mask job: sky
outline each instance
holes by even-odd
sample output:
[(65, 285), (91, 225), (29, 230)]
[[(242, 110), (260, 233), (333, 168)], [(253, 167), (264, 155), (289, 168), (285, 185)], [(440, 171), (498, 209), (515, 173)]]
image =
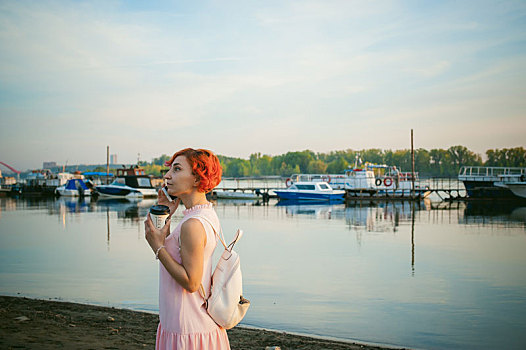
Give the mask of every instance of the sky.
[(257, 152), (272, 155), (307, 149), (317, 152), (351, 149), (410, 149), (410, 129), (414, 129), (414, 147), (430, 149), (462, 145), (482, 155), (487, 149), (526, 146), (526, 1), (308, 1), (23, 1), (0, 1), (0, 160), (19, 170), (41, 168), (44, 161), (55, 161), (59, 164), (105, 164), (107, 145), (123, 164), (170, 154), (184, 147), (207, 148), (221, 155), (246, 158)]

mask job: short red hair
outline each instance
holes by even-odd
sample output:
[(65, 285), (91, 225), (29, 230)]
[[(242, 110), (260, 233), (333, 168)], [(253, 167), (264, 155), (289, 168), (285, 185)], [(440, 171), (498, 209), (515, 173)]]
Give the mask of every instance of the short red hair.
[(165, 164), (167, 166), (171, 166), (176, 157), (183, 155), (191, 165), (193, 174), (199, 177), (200, 181), (198, 191), (208, 193), (221, 182), (222, 170), (219, 160), (213, 152), (205, 149), (198, 149), (186, 148), (175, 153)]

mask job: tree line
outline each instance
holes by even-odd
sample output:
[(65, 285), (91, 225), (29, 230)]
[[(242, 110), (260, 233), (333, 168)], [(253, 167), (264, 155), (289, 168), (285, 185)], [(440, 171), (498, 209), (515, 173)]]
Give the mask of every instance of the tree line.
[[(386, 150), (376, 149), (354, 150), (350, 149), (325, 153), (316, 153), (309, 150), (290, 152), (284, 154), (273, 156), (256, 153), (251, 154), (248, 160), (246, 159), (217, 155), (223, 168), (223, 176), (228, 177), (268, 176), (270, 175), (289, 176), (296, 173), (337, 174), (343, 173), (347, 169), (354, 166), (356, 162), (379, 164), (393, 165), (404, 171), (411, 171), (411, 153), (410, 149), (396, 150)], [(487, 161), (483, 162), (481, 156), (463, 146), (452, 146), (447, 149), (434, 149), (428, 150), (421, 148), (415, 150), (415, 171), (419, 172), (420, 176), (454, 177), (458, 175), (459, 168), (464, 165), (481, 166), (526, 167), (526, 150), (522, 147), (486, 150)], [(163, 163), (171, 157), (165, 154), (148, 162), (140, 162), (141, 166), (145, 168), (147, 174), (160, 176), (167, 170)]]

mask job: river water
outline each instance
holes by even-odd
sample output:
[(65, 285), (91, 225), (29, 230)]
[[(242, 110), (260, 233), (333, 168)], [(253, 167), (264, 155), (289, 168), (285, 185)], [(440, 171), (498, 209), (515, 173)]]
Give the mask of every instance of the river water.
[[(346, 204), (299, 204), (281, 205), (273, 200), (267, 205), (251, 201), (218, 201), (214, 203), (228, 241), (239, 226), (246, 234), (237, 246), (242, 262), (245, 296), (251, 300), (251, 307), (242, 324), (252, 326), (398, 346), (432, 349), (485, 349), (498, 348), (517, 349), (526, 348), (526, 205), (497, 202), (455, 203), (422, 202), (413, 204), (406, 202), (357, 202)], [(135, 201), (58, 199), (40, 200), (0, 198), (0, 294), (46, 298), (151, 311), (158, 311), (158, 263), (144, 238), (143, 220), (153, 200)], [(173, 220), (181, 219), (180, 210)]]

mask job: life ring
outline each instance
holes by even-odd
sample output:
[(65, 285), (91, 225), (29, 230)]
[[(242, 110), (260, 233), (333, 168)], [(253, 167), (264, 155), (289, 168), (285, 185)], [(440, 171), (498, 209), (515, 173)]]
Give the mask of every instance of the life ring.
[(385, 183), (383, 184), (387, 187), (391, 186), (393, 181), (391, 177), (386, 177), (383, 182)]
[(380, 186), (382, 184), (382, 180), (378, 178), (375, 180), (375, 182), (376, 186)]
[(287, 188), (291, 186), (293, 183), (291, 179), (292, 178), (287, 178), (285, 182), (285, 184)]
[(331, 178), (330, 175), (324, 175), (322, 178), (323, 181), (329, 183), (331, 182)]

